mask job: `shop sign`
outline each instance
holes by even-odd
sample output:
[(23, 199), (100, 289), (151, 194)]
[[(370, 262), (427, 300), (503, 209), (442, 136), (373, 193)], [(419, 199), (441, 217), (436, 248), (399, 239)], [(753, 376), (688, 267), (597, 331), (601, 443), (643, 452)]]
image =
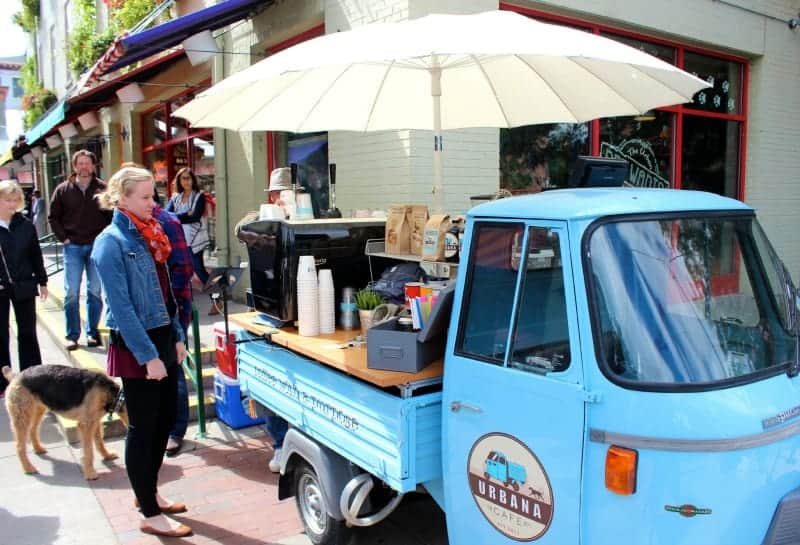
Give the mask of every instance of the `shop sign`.
[(516, 541), (533, 541), (545, 534), (549, 528), (554, 514), (554, 503), (551, 485), (548, 476), (536, 455), (515, 437), (502, 433), (490, 433), (479, 438), (470, 450), (467, 466), (467, 475), (470, 491), (479, 509), (489, 523), (502, 534)]
[(647, 188), (669, 188), (669, 181), (661, 176), (658, 171), (656, 156), (648, 142), (640, 139), (624, 140), (618, 147), (605, 142), (601, 142), (600, 156), (605, 157), (623, 159), (627, 160), (630, 165), (629, 179), (626, 185)]

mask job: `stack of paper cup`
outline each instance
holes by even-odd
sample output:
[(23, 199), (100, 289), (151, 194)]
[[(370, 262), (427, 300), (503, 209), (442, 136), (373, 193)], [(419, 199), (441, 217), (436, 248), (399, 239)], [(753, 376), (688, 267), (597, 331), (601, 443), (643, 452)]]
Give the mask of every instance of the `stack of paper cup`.
[(318, 286), (317, 275), (313, 256), (300, 256), (299, 261), (297, 279), (297, 298), (299, 335), (304, 336), (314, 336), (318, 335), (320, 330), (319, 323)]
[(318, 277), (318, 294), (319, 316), (319, 330), (321, 334), (334, 333), (336, 328), (335, 317), (335, 292), (331, 269), (320, 269)]

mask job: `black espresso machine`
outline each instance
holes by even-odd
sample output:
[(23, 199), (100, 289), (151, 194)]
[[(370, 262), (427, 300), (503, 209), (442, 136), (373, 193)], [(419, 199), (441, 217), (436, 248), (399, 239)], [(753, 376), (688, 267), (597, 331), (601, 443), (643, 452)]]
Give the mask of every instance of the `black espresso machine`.
[[(301, 221), (281, 220), (261, 220), (244, 225), (237, 236), (248, 248), (251, 287), (248, 296), (248, 305), (279, 322), (294, 322), (297, 318), (296, 278), (299, 256), (314, 255), (317, 270), (331, 268), (336, 296), (337, 323), (343, 287), (350, 286), (356, 289), (364, 288), (371, 280), (370, 263), (365, 253), (367, 239), (384, 239), (386, 220), (370, 218), (339, 218)], [(372, 273), (377, 279), (389, 263), (386, 259), (372, 258)]]

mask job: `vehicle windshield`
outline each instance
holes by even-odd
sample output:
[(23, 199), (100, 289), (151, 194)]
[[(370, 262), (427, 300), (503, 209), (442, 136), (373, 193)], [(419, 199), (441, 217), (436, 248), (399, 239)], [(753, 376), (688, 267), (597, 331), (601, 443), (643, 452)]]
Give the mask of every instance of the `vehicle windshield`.
[(790, 307), (790, 281), (764, 233), (753, 216), (741, 216), (680, 218), (612, 221), (601, 224), (590, 233), (587, 261), (589, 274), (598, 362), (611, 379), (641, 389), (651, 386), (660, 389), (685, 385), (723, 387), (733, 382), (757, 378), (796, 361), (797, 344), (794, 331), (790, 331), (794, 309)]

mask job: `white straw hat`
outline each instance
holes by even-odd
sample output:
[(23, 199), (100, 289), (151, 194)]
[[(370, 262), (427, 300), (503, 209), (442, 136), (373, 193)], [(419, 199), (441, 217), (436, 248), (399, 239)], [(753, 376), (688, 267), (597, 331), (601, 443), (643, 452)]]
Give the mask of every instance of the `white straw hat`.
[(291, 171), (289, 167), (282, 167), (274, 169), (271, 173), (269, 187), (268, 191), (277, 191), (291, 189)]

